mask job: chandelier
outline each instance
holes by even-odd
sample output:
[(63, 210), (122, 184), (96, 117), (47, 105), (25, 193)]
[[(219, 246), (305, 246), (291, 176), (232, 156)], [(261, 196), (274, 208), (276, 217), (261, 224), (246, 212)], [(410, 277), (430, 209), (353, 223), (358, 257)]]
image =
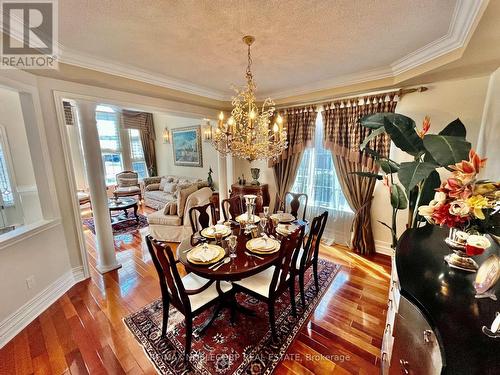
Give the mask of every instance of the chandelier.
[(248, 47), (248, 65), (246, 71), (246, 87), (239, 89), (235, 89), (236, 94), (232, 99), (232, 107), (231, 116), (224, 122), (224, 112), (220, 112), (218, 124), (212, 139), (212, 144), (218, 152), (224, 155), (231, 154), (235, 157), (250, 161), (271, 159), (276, 160), (287, 146), (287, 133), (283, 126), (283, 119), (278, 114), (272, 126), (271, 124), (275, 110), (275, 104), (270, 98), (266, 98), (259, 109), (255, 95), (256, 88), (251, 70), (252, 61), (250, 47), (255, 40), (254, 36), (244, 36), (243, 41)]

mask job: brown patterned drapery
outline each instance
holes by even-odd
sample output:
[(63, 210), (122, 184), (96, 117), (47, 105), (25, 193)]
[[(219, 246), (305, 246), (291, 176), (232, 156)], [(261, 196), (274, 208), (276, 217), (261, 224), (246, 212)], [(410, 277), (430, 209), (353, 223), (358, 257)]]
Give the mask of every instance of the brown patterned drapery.
[[(397, 92), (335, 101), (324, 106), (323, 117), (325, 147), (331, 150), (338, 178), (344, 195), (355, 215), (352, 226), (353, 233), (350, 247), (362, 254), (367, 255), (376, 252), (371, 223), (371, 206), (375, 184), (375, 179), (361, 177), (352, 173), (360, 171), (369, 172), (377, 172), (378, 168), (370, 155), (360, 151), (360, 145), (371, 130), (363, 127), (359, 123), (359, 119), (366, 115), (381, 112), (394, 112), (397, 104), (396, 96)], [(389, 156), (390, 146), (390, 138), (384, 133), (371, 141), (367, 146), (385, 156)]]
[(275, 209), (283, 208), (283, 199), (286, 192), (290, 190), (295, 179), (304, 149), (309, 146), (313, 146), (314, 138), (315, 123), (317, 115), (317, 110), (315, 106), (306, 106), (308, 107), (292, 108), (281, 110), (280, 114), (283, 118), (283, 123), (287, 133), (288, 147), (283, 152), (280, 158), (276, 161), (270, 163), (273, 169), (276, 185), (276, 196)]
[(122, 120), (124, 128), (129, 129), (139, 129), (146, 164), (150, 176), (155, 176), (157, 173), (157, 168), (155, 146), (155, 134), (153, 116), (151, 113), (131, 111), (129, 110), (122, 110)]

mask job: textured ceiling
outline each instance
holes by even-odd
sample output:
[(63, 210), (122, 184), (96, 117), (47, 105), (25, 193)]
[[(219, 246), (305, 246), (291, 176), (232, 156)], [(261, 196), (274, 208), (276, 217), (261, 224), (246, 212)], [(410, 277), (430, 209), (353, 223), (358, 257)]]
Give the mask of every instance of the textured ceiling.
[(263, 0), (213, 1), (199, 0), (167, 1), (117, 0), (112, 1), (94, 0), (59, 0), (59, 32), (61, 45), (70, 51), (91, 56), (96, 59), (128, 65), (153, 74), (172, 78), (226, 94), (232, 93), (231, 84), (242, 85), (246, 63), (246, 51), (241, 39), (242, 35), (251, 34), (257, 39), (252, 50), (255, 77), (260, 95), (302, 87), (309, 84), (388, 67), (391, 63), (444, 36), (450, 27), (456, 0), (371, 0), (275, 1)]

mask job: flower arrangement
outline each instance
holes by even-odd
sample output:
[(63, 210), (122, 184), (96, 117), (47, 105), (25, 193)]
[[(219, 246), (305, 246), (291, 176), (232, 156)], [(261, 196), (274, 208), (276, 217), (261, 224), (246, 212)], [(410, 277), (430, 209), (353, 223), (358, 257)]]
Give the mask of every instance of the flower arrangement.
[(445, 225), (450, 228), (459, 228), (463, 229), (469, 227), (483, 228), (481, 221), (486, 221), (500, 204), (500, 183), (477, 180), (477, 175), (486, 163), (486, 159), (481, 159), (473, 149), (470, 149), (468, 160), (464, 160), (449, 167), (452, 172), (450, 177), (440, 185), (433, 198), (428, 205), (423, 205), (418, 208), (418, 213), (430, 223), (438, 225)]

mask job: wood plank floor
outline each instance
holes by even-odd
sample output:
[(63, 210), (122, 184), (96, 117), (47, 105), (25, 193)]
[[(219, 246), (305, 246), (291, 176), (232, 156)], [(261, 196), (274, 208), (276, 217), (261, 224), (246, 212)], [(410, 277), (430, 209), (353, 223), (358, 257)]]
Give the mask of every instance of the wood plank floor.
[[(114, 237), (118, 260), (124, 266), (120, 269), (101, 276), (95, 269), (96, 259), (94, 235), (85, 230), (92, 277), (76, 285), (0, 350), (0, 374), (154, 374), (155, 370), (137, 342), (122, 322), (123, 317), (161, 296), (156, 274), (149, 255), (138, 233)], [(385, 320), (390, 273), (390, 258), (382, 255), (376, 255), (370, 258), (362, 257), (342, 247), (321, 246), (320, 256), (342, 265), (342, 269), (330, 286), (319, 304), (290, 347), (286, 356), (276, 369), (275, 374), (379, 374), (380, 349)]]

